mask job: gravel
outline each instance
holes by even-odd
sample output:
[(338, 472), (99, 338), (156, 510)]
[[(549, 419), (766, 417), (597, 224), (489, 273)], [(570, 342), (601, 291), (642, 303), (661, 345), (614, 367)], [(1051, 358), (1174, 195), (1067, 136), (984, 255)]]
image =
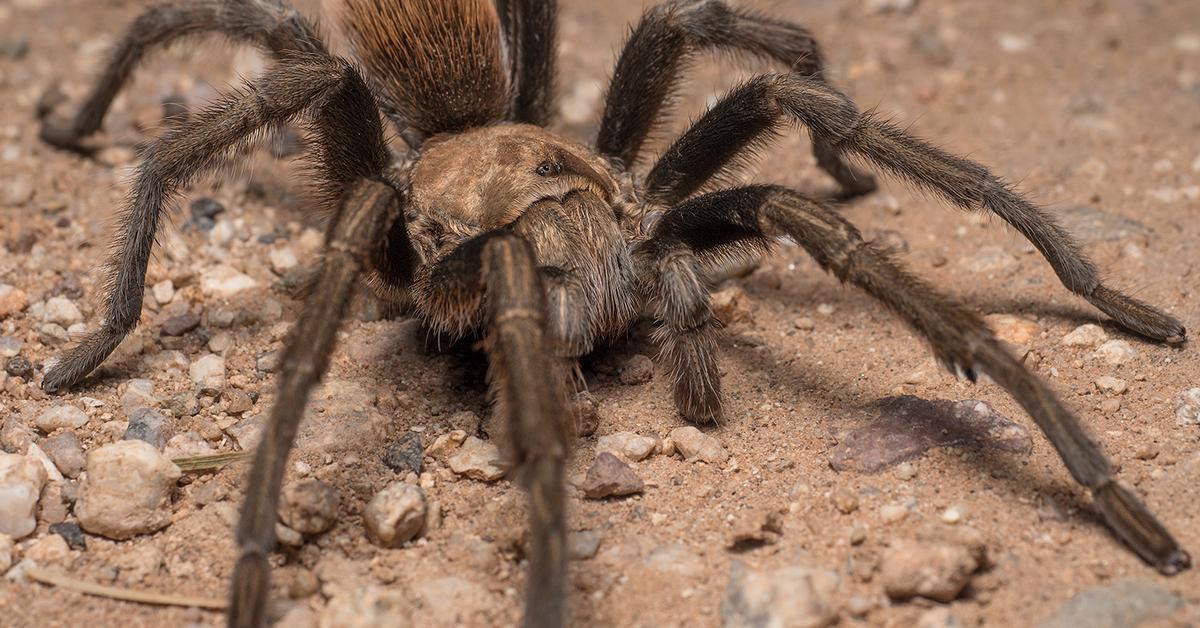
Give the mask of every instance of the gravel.
[(654, 366), (652, 361), (647, 356), (640, 354), (635, 354), (625, 361), (620, 371), (619, 379), (622, 384), (629, 385), (640, 385), (649, 382), (653, 377)]
[(0, 534), (20, 539), (32, 533), (36, 527), (36, 514), (38, 501), (43, 487), (47, 480), (47, 473), (41, 464), (31, 457), (15, 454), (0, 454)]
[(128, 440), (102, 446), (88, 453), (86, 468), (87, 475), (80, 486), (75, 511), (80, 526), (86, 531), (113, 539), (122, 540), (161, 529), (171, 522), (171, 496), (176, 482), (182, 474), (178, 467), (151, 445), (139, 440)]
[(310, 479), (293, 483), (284, 487), (279, 508), (279, 516), (285, 525), (305, 535), (316, 535), (326, 532), (337, 522), (340, 503), (340, 496), (333, 487), (319, 480)]
[(600, 546), (604, 536), (600, 530), (584, 530), (584, 531), (572, 532), (568, 535), (567, 545), (568, 557), (571, 560), (586, 560), (595, 556)]
[(1129, 362), (1136, 358), (1139, 353), (1126, 340), (1114, 339), (1106, 342), (1099, 347), (1095, 352), (1095, 356), (1100, 359), (1111, 365), (1121, 365)]
[(146, 379), (133, 379), (124, 383), (120, 398), (122, 407), (129, 412), (138, 407), (153, 407), (159, 404), (160, 400), (155, 393), (155, 385), (153, 381)]
[(50, 433), (58, 429), (78, 429), (88, 423), (88, 416), (81, 410), (71, 405), (57, 405), (46, 410), (37, 416), (34, 422), (35, 426), (44, 433)]
[(257, 287), (257, 282), (249, 276), (244, 274), (229, 266), (220, 264), (204, 270), (200, 278), (200, 287), (203, 294), (210, 297), (221, 298), (229, 298), (237, 295), (242, 292)]
[(739, 561), (734, 561), (720, 608), (724, 628), (792, 627), (801, 628), (819, 628), (833, 624), (838, 618), (838, 606), (835, 597), (840, 586), (837, 572), (800, 566), (793, 566), (767, 571), (751, 571)]
[(188, 311), (188, 312), (170, 317), (165, 320), (161, 327), (161, 333), (165, 336), (170, 336), (174, 337), (181, 336), (199, 327), (201, 322), (200, 316), (194, 312)]
[(83, 321), (83, 316), (80, 310), (71, 300), (61, 296), (51, 298), (45, 302), (42, 318), (44, 322), (55, 323), (60, 325), (64, 328)]
[(759, 507), (755, 507), (742, 512), (735, 520), (727, 544), (728, 549), (742, 551), (776, 543), (781, 537), (783, 533), (783, 516), (778, 510)]
[(11, 376), (27, 378), (33, 374), (34, 370), (32, 363), (28, 359), (20, 355), (9, 357), (6, 363), (5, 371)]
[(189, 368), (189, 372), (191, 379), (201, 393), (214, 394), (220, 393), (226, 385), (226, 371), (225, 360), (220, 356), (210, 354), (202, 357), (192, 363)]
[(424, 491), (420, 487), (401, 482), (392, 482), (374, 496), (367, 505), (363, 515), (363, 522), (370, 540), (377, 545), (390, 548), (398, 547), (418, 536), (424, 527), (427, 514), (427, 503)]
[(700, 461), (712, 464), (720, 464), (726, 462), (729, 458), (729, 454), (717, 439), (704, 433), (691, 425), (673, 429), (670, 433), (670, 437), (674, 444), (677, 451), (688, 461)]
[(618, 497), (641, 493), (644, 488), (644, 481), (624, 462), (619, 458), (608, 452), (601, 452), (588, 470), (584, 482), (580, 487), (588, 499), (602, 499), (610, 497)]
[(1067, 346), (1090, 347), (1097, 347), (1108, 340), (1108, 335), (1100, 326), (1093, 324), (1086, 324), (1078, 327), (1063, 337), (1061, 343)]
[(77, 523), (71, 522), (63, 522), (50, 525), (48, 529), (52, 533), (57, 535), (64, 539), (67, 544), (71, 549), (80, 550), (87, 550), (87, 545), (86, 538), (81, 528)]

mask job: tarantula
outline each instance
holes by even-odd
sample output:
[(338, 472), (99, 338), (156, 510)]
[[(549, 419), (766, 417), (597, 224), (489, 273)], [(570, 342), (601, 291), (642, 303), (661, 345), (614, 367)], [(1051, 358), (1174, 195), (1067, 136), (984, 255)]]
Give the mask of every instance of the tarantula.
[[(817, 162), (849, 197), (871, 192), (876, 182), (848, 162), (852, 156), (965, 209), (989, 210), (1009, 223), (1041, 252), (1066, 286), (1134, 333), (1172, 344), (1184, 341), (1185, 328), (1168, 314), (1102, 284), (1092, 263), (1053, 218), (976, 162), (948, 154), (861, 110), (826, 80), (817, 43), (804, 28), (714, 0), (673, 0), (648, 9), (629, 36), (612, 75), (598, 134), (590, 148), (545, 130), (554, 109), (556, 2), (541, 0), (342, 0), (335, 4), (354, 59), (332, 55), (314, 26), (282, 0), (169, 0), (134, 21), (80, 111), (70, 120), (50, 116), (41, 130), (44, 140), (69, 149), (98, 129), (113, 99), (146, 51), (189, 34), (216, 33), (264, 48), (276, 61), (269, 70), (163, 134), (146, 149), (120, 229), (102, 325), (48, 370), (42, 386), (52, 392), (76, 384), (103, 361), (139, 321), (147, 265), (164, 207), (176, 192), (267, 130), (301, 118), (310, 124), (317, 188), (330, 211), (322, 267), (282, 355), (276, 403), (250, 473), (237, 539), (240, 550), (232, 585), (229, 622), (240, 627), (265, 624), (278, 497), (288, 454), (310, 392), (327, 368), (337, 329), (360, 277), (385, 298), (404, 303), (433, 330), (455, 337), (482, 337), (497, 414), (506, 424), (520, 480), (529, 491), (531, 523), (525, 621), (527, 625), (554, 626), (564, 622), (566, 567), (563, 469), (572, 425), (566, 402), (566, 365), (648, 317), (682, 417), (692, 423), (713, 424), (723, 416), (716, 353), (719, 329), (709, 304), (707, 279), (732, 260), (760, 255), (781, 237), (791, 238), (838, 278), (866, 290), (924, 336), (941, 364), (971, 379), (983, 373), (1008, 390), (1044, 431), (1077, 482), (1090, 489), (1104, 522), (1140, 557), (1167, 575), (1189, 568), (1189, 556), (1132, 492), (1114, 479), (1108, 460), (1074, 415), (997, 340), (979, 316), (910, 273), (825, 203), (780, 185), (721, 186), (740, 161), (798, 122), (811, 133)], [(752, 77), (721, 98), (667, 149), (644, 176), (631, 169), (671, 100), (673, 88), (697, 52), (729, 50), (776, 62), (784, 71)], [(394, 158), (384, 135), (389, 122), (408, 146)]]

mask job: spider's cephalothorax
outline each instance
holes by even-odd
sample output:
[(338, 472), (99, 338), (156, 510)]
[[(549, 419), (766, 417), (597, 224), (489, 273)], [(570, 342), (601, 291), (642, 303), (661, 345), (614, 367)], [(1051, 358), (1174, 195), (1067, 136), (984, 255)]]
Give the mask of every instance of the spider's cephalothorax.
[[(1009, 391), (1045, 432), (1075, 479), (1091, 491), (1097, 508), (1112, 530), (1142, 558), (1168, 575), (1189, 567), (1190, 557), (1131, 491), (1115, 480), (1105, 455), (1071, 412), (995, 338), (977, 315), (909, 273), (824, 203), (776, 184), (721, 187), (729, 171), (791, 124), (809, 129), (817, 162), (848, 198), (874, 190), (874, 179), (849, 164), (851, 155), (964, 208), (992, 211), (1035, 244), (1065, 285), (1133, 332), (1173, 344), (1185, 339), (1184, 326), (1161, 311), (1106, 286), (1074, 240), (1053, 219), (979, 164), (946, 153), (866, 114), (825, 80), (818, 46), (804, 28), (711, 0), (672, 0), (649, 9), (632, 32), (613, 71), (598, 134), (589, 148), (544, 130), (553, 110), (556, 5), (552, 0), (348, 0), (332, 3), (355, 56), (353, 63), (331, 54), (315, 28), (282, 0), (169, 0), (135, 20), (90, 96), (72, 119), (47, 118), (41, 137), (59, 146), (83, 151), (80, 140), (98, 129), (112, 101), (146, 50), (183, 36), (210, 31), (260, 46), (277, 60), (272, 69), (160, 137), (144, 154), (113, 259), (105, 320), (47, 373), (42, 385), (51, 392), (77, 383), (102, 362), (138, 322), (148, 261), (163, 208), (174, 193), (265, 130), (302, 117), (312, 128), (312, 154), (330, 218), (321, 270), (282, 355), (276, 401), (247, 484), (229, 618), (234, 626), (264, 624), (277, 502), (286, 462), (309, 393), (327, 367), (338, 327), (358, 279), (366, 279), (381, 295), (408, 303), (430, 327), (446, 334), (482, 336), (498, 418), (505, 421), (520, 479), (530, 491), (531, 524), (526, 624), (552, 627), (564, 622), (566, 588), (563, 465), (568, 446), (560, 357), (577, 358), (647, 315), (680, 413), (688, 422), (711, 423), (721, 418), (716, 325), (709, 305), (708, 278), (730, 260), (762, 253), (780, 236), (792, 238), (826, 269), (877, 298), (925, 338), (942, 364), (971, 378), (982, 372)], [(689, 58), (706, 51), (734, 50), (777, 63), (783, 72), (755, 76), (716, 102), (643, 175), (633, 176), (643, 143), (659, 121)], [(411, 147), (397, 164), (384, 140), (385, 117)]]

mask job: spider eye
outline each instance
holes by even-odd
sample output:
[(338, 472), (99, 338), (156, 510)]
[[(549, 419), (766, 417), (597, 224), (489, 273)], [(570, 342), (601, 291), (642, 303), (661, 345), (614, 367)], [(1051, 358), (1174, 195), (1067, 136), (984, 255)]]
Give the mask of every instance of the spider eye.
[(561, 164), (556, 161), (545, 161), (538, 165), (536, 170), (537, 174), (544, 177), (555, 176), (561, 173), (562, 169)]

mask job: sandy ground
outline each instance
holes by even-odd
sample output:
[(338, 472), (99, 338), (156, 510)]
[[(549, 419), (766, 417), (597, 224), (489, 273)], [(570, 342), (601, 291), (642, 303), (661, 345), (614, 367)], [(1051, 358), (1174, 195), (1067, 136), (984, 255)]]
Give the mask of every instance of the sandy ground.
[[(737, 462), (712, 466), (658, 455), (634, 466), (648, 486), (643, 496), (600, 502), (571, 498), (572, 529), (600, 531), (599, 551), (572, 566), (572, 618), (575, 625), (706, 626), (721, 623), (720, 603), (735, 561), (757, 571), (797, 565), (836, 571), (841, 583), (832, 598), (843, 624), (1038, 625), (1083, 590), (1131, 578), (1182, 596), (1187, 604), (1155, 625), (1200, 623), (1200, 570), (1172, 578), (1157, 575), (1109, 535), (1034, 424), (997, 385), (963, 383), (935, 367), (923, 343), (864, 294), (841, 286), (794, 247), (783, 247), (741, 283), (753, 319), (732, 326), (722, 349), (729, 422), (712, 431)], [(1110, 219), (1100, 226), (1081, 225), (1088, 251), (1114, 283), (1199, 326), (1200, 219), (1200, 4), (1180, 1), (1022, 0), (1007, 3), (924, 0), (912, 10), (878, 11), (879, 1), (773, 0), (755, 5), (809, 25), (825, 45), (835, 81), (865, 107), (874, 107), (951, 150), (980, 160), (1049, 207), (1090, 207)], [(442, 524), (405, 549), (380, 550), (364, 537), (360, 514), (368, 498), (393, 478), (381, 460), (386, 445), (411, 428), (422, 429), (427, 445), (463, 409), (487, 416), (480, 362), (459, 356), (427, 354), (409, 322), (377, 320), (368, 307), (344, 326), (343, 345), (333, 362), (326, 401), (311, 415), (295, 458), (339, 490), (343, 504), (334, 530), (275, 557), (279, 609), (324, 609), (339, 584), (414, 592), (417, 623), (511, 624), (520, 617), (522, 494), (513, 483), (462, 480), (435, 464), (428, 493), (442, 506)], [(900, 248), (909, 266), (985, 314), (1009, 314), (1034, 323), (1026, 360), (1073, 407), (1184, 546), (1200, 552), (1200, 428), (1176, 425), (1176, 403), (1184, 389), (1200, 385), (1200, 358), (1193, 347), (1169, 348), (1124, 333), (1060, 286), (1047, 264), (1012, 230), (890, 183), (844, 210), (866, 233)], [(78, 435), (88, 449), (121, 437), (123, 381), (149, 378), (163, 400), (192, 387), (186, 369), (152, 359), (170, 349), (196, 360), (216, 333), (233, 334), (226, 356), (231, 385), (261, 395), (246, 417), (262, 416), (273, 398), (273, 376), (255, 370), (257, 356), (276, 349), (299, 304), (277, 289), (267, 256), (276, 247), (302, 249), (303, 201), (290, 179), (294, 164), (261, 151), (243, 171), (197, 185), (183, 198), (211, 196), (225, 204), (232, 239), (214, 244), (203, 231), (177, 229), (151, 267), (149, 285), (171, 278), (179, 291), (168, 307), (148, 298), (138, 349), (112, 361), (84, 386), (54, 400), (11, 375), (0, 393), (0, 412), (26, 420), (54, 403), (101, 400)], [(14, 0), (0, 4), (0, 41), (28, 41), (25, 56), (0, 55), (0, 184), (34, 183), (32, 196), (0, 209), (0, 281), (24, 290), (32, 302), (66, 292), (93, 324), (101, 281), (98, 265), (129, 176), (128, 151), (109, 150), (107, 166), (40, 145), (32, 109), (44, 88), (56, 79), (78, 99), (112, 40), (142, 5), (114, 0)], [(210, 597), (223, 596), (232, 565), (231, 525), (246, 466), (238, 464), (214, 474), (188, 476), (176, 493), (172, 526), (122, 543), (92, 536), (61, 565), (76, 577), (127, 587)], [(828, 460), (841, 435), (868, 422), (872, 403), (899, 392), (935, 399), (981, 399), (1034, 432), (1030, 455), (932, 450), (904, 469), (871, 474), (832, 471)], [(875, 567), (888, 546), (939, 522), (950, 507), (986, 536), (991, 565), (951, 604), (888, 601)], [(562, 13), (562, 132), (586, 140), (594, 134), (598, 95), (626, 29), (643, 0), (566, 1)], [(129, 147), (157, 123), (161, 99), (176, 92), (199, 104), (236, 76), (258, 72), (258, 57), (209, 45), (158, 55), (117, 103), (100, 145)], [(0, 582), (0, 623), (13, 626), (216, 625), (218, 613), (122, 603), (5, 579)], [(625, 430), (662, 437), (680, 424), (661, 376), (644, 385), (622, 385), (605, 364), (589, 370), (589, 385), (601, 405), (600, 435)], [(779, 141), (752, 170), (753, 178), (827, 191), (800, 131)], [(731, 519), (750, 506), (784, 511), (779, 542), (739, 554), (726, 550)], [(747, 67), (728, 60), (700, 63), (678, 109), (690, 115), (747, 74)], [(258, 278), (260, 287), (226, 305), (201, 296), (194, 277), (217, 260)], [(1059, 341), (1086, 322), (1133, 346), (1137, 356), (1118, 367)], [(38, 368), (60, 349), (39, 339), (40, 322), (20, 313), (0, 322), (0, 333), (24, 341), (23, 354)], [(223, 451), (236, 445), (211, 425), (230, 421), (218, 402), (176, 422), (175, 433), (197, 430)], [(182, 338), (160, 338), (160, 322), (183, 307), (207, 321)], [(582, 474), (594, 459), (594, 436), (580, 440), (570, 474)], [(223, 331), (206, 322), (221, 308), (253, 314)], [(1106, 375), (1128, 381), (1124, 394), (1102, 393), (1093, 382)], [(17, 545), (16, 555), (47, 533), (47, 521)], [(832, 497), (849, 494), (859, 506), (845, 515)], [(893, 505), (902, 505), (908, 516), (886, 522)], [(855, 527), (867, 531), (857, 546), (849, 541)], [(258, 236), (274, 232), (284, 237), (267, 245)]]

